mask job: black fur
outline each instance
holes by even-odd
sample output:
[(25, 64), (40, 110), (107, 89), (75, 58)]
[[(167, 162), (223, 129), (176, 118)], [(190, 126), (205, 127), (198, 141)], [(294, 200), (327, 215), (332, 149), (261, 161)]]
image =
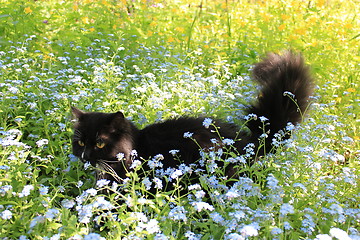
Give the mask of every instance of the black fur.
[[(150, 125), (140, 130), (135, 125), (125, 118), (121, 112), (113, 113), (83, 112), (75, 108), (72, 109), (73, 114), (78, 120), (75, 126), (73, 141), (73, 154), (85, 161), (90, 161), (94, 166), (101, 160), (107, 161), (109, 165), (121, 178), (125, 178), (125, 173), (130, 170), (130, 166), (132, 162), (131, 152), (134, 148), (138, 154), (137, 159), (147, 159), (161, 153), (164, 157), (163, 168), (178, 167), (180, 163), (168, 151), (173, 150), (179, 150), (177, 156), (181, 159), (181, 163), (190, 164), (196, 162), (200, 157), (199, 149), (222, 148), (221, 137), (235, 140), (234, 147), (238, 154), (243, 154), (245, 146), (249, 143), (254, 143), (257, 150), (257, 155), (263, 155), (273, 149), (272, 140), (275, 134), (286, 127), (288, 122), (295, 125), (302, 121), (303, 115), (309, 104), (309, 97), (312, 93), (313, 81), (301, 56), (290, 51), (286, 51), (282, 55), (271, 54), (261, 62), (255, 65), (253, 72), (253, 78), (259, 83), (261, 88), (258, 100), (244, 110), (249, 114), (254, 114), (258, 117), (247, 122), (246, 126), (250, 131), (245, 130), (233, 124), (214, 119), (213, 123), (217, 128), (217, 132), (212, 125), (208, 129), (203, 126), (204, 117), (197, 118), (189, 117), (181, 117)], [(233, 164), (226, 169), (227, 177), (233, 177), (235, 173)], [(192, 139), (183, 137), (185, 132), (193, 133)], [(116, 156), (119, 152), (124, 154), (124, 159), (119, 161)], [(268, 138), (263, 138), (261, 145), (258, 139), (266, 133)], [(289, 92), (295, 96), (294, 100), (283, 92)], [(268, 119), (265, 123), (265, 132), (263, 126), (262, 116)], [(211, 139), (217, 139), (220, 144), (214, 144)], [(103, 148), (96, 147), (99, 142), (104, 144)], [(290, 134), (284, 134), (282, 139), (289, 138)], [(114, 180), (110, 174), (102, 176)]]

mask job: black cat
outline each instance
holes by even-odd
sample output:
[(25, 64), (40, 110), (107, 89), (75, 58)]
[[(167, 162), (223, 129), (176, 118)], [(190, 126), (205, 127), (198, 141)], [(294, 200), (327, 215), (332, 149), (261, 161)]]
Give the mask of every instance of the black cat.
[[(189, 165), (195, 163), (201, 158), (199, 150), (206, 151), (225, 147), (224, 139), (233, 140), (232, 149), (236, 154), (240, 155), (245, 153), (244, 147), (253, 142), (256, 153), (252, 159), (265, 154), (275, 147), (272, 144), (275, 134), (284, 129), (288, 123), (297, 124), (302, 121), (303, 115), (309, 105), (309, 97), (312, 93), (313, 87), (313, 82), (308, 69), (301, 56), (290, 51), (286, 51), (282, 55), (270, 54), (261, 62), (255, 65), (253, 72), (253, 78), (260, 84), (261, 88), (257, 101), (245, 109), (247, 116), (253, 116), (246, 123), (247, 130), (233, 124), (227, 123), (217, 119), (210, 120), (206, 118), (181, 117), (150, 125), (140, 130), (131, 122), (125, 118), (123, 113), (84, 112), (72, 107), (72, 112), (77, 121), (74, 127), (73, 146), (73, 153), (83, 161), (88, 161), (94, 166), (98, 165), (104, 170), (100, 177), (121, 182), (133, 163), (132, 151), (137, 150), (137, 159), (148, 159), (161, 153), (163, 159), (162, 164), (163, 170), (172, 167), (176, 168), (182, 163)], [(226, 175), (230, 178), (236, 176), (235, 162), (225, 168)], [(280, 140), (288, 139), (291, 134), (284, 132)]]

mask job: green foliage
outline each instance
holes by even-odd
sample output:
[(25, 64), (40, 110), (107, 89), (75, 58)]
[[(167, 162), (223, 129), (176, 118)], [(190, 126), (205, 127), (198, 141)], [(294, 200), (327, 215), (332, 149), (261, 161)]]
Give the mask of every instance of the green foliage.
[[(38, 1), (0, 0), (0, 154), (0, 239), (275, 239), (321, 239), (321, 234), (327, 234), (339, 239), (343, 236), (359, 237), (360, 152), (359, 119), (360, 106), (359, 89), (359, 10), (357, 1), (195, 1), (100, 1), (94, 0), (72, 1)], [(138, 127), (179, 115), (208, 115), (241, 124), (243, 105), (255, 99), (256, 89), (249, 77), (251, 65), (268, 52), (292, 49), (303, 53), (317, 81), (313, 104), (302, 125), (294, 131), (294, 136), (277, 153), (260, 159), (251, 167), (244, 165), (238, 170), (244, 174), (232, 188), (226, 187), (223, 165), (234, 159), (241, 160), (241, 156), (230, 154), (223, 161), (218, 152), (204, 154), (204, 160), (209, 167), (207, 172), (200, 173), (200, 185), (189, 184), (189, 173), (184, 170), (170, 172), (165, 176), (174, 186), (174, 190), (155, 189), (154, 172), (142, 173), (140, 165), (138, 172), (130, 173), (124, 186), (95, 183), (94, 169), (86, 167), (70, 154), (72, 129), (70, 106), (91, 111), (123, 111)]]

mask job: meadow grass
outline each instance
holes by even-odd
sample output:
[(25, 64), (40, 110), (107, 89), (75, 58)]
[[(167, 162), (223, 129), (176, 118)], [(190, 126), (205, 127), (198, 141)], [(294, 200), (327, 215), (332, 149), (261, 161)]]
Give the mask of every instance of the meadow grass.
[[(360, 239), (360, 152), (359, 23), (360, 9), (356, 0), (276, 1), (161, 1), (157, 0), (129, 1), (88, 0), (80, 1), (0, 1), (0, 86), (1, 90), (0, 129), (0, 239), (11, 239), (220, 239)], [(189, 168), (173, 169), (165, 174), (176, 188), (166, 193), (150, 172), (145, 179), (132, 172), (124, 185), (110, 184), (104, 181), (96, 182), (93, 168), (83, 164), (71, 154), (72, 123), (70, 113), (70, 105), (89, 111), (121, 111), (139, 127), (179, 115), (206, 115), (241, 124), (243, 105), (256, 99), (256, 87), (250, 79), (251, 66), (268, 52), (278, 52), (284, 49), (292, 49), (302, 53), (311, 67), (316, 83), (312, 106), (303, 123), (294, 130), (294, 134), (276, 154), (269, 154), (253, 166), (243, 166), (249, 177), (242, 177), (230, 188), (226, 186), (223, 170), (212, 161), (221, 157), (219, 151), (203, 156), (209, 166), (208, 171), (201, 174), (199, 185), (184, 186)], [(156, 194), (150, 198), (146, 192), (151, 188), (156, 188)], [(189, 190), (187, 196), (182, 196), (184, 188)], [(106, 189), (113, 194), (104, 194)]]

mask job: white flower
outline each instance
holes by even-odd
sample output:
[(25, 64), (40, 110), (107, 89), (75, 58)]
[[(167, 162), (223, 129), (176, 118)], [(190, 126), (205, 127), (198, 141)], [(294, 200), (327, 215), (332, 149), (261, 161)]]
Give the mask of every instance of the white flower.
[(4, 210), (1, 214), (1, 218), (5, 220), (8, 220), (12, 218), (12, 212), (9, 210)]
[(110, 182), (110, 180), (104, 179), (100, 179), (96, 182), (96, 186), (99, 188), (101, 188), (109, 184)]
[(132, 157), (136, 157), (137, 155), (137, 151), (136, 150), (132, 150), (130, 154)]
[(169, 153), (174, 156), (178, 153), (179, 153), (179, 150), (170, 150)]
[(130, 168), (130, 169), (134, 169), (141, 165), (141, 161), (139, 160), (134, 160), (131, 165)]
[(290, 98), (295, 99), (295, 95), (292, 93), (288, 91), (285, 91), (283, 94), (283, 96), (289, 96)]
[(226, 145), (233, 145), (235, 143), (234, 140), (226, 138), (227, 139), (223, 139), (222, 142)]
[(73, 200), (65, 199), (64, 198), (61, 202), (62, 207), (69, 209), (70, 209), (75, 205), (75, 201)]
[(242, 235), (243, 236), (247, 237), (248, 236), (256, 236), (258, 235), (258, 231), (254, 226), (250, 225), (244, 225), (246, 226), (242, 227), (240, 231)]
[(89, 188), (91, 189), (87, 189), (85, 192), (91, 196), (95, 196), (97, 194), (97, 190), (93, 188)]
[(87, 170), (91, 165), (91, 164), (88, 160), (84, 165), (84, 169)]
[(237, 233), (230, 233), (229, 235), (225, 236), (225, 239), (228, 240), (245, 240), (245, 238)]
[(176, 179), (183, 174), (181, 170), (178, 169), (176, 170), (171, 174), (170, 178), (172, 179)]
[(331, 228), (330, 230), (330, 234), (331, 236), (336, 238), (340, 240), (351, 240), (351, 239), (345, 231), (341, 229), (337, 228)]
[(189, 191), (194, 190), (201, 190), (201, 186), (200, 185), (196, 183), (197, 184), (195, 184), (188, 186), (188, 189)]
[(84, 183), (80, 180), (79, 180), (76, 185), (76, 187), (80, 188), (83, 184)]
[(116, 207), (113, 206), (115, 205), (113, 205), (102, 196), (98, 196), (100, 197), (97, 197), (95, 202), (93, 203), (93, 207), (97, 209), (106, 210), (110, 210)]
[(263, 116), (260, 116), (259, 118), (261, 122), (269, 121), (267, 120), (269, 119)]
[(20, 198), (30, 195), (30, 191), (34, 189), (35, 188), (31, 185), (28, 185), (24, 186), (24, 187), (21, 193), (18, 194), (18, 195)]
[(146, 227), (146, 231), (150, 234), (156, 233), (160, 231), (159, 224), (158, 226), (158, 221), (156, 219), (152, 219), (147, 223)]
[(315, 236), (317, 237), (313, 240), (332, 240), (332, 237), (327, 234), (320, 234)]
[(155, 184), (155, 188), (160, 189), (164, 188), (163, 187), (163, 185), (161, 179), (160, 179), (156, 177), (153, 179), (153, 181)]
[(214, 210), (214, 207), (211, 205), (205, 202), (201, 202), (201, 201), (199, 202), (193, 202), (192, 205), (192, 207), (193, 205), (195, 209), (199, 212), (203, 210), (207, 210), (212, 211)]
[(46, 139), (40, 139), (42, 140), (38, 140), (36, 143), (37, 146), (39, 147), (43, 147), (43, 146), (48, 144), (49, 141)]
[(120, 161), (124, 159), (125, 157), (124, 153), (118, 153), (116, 156), (116, 158)]

